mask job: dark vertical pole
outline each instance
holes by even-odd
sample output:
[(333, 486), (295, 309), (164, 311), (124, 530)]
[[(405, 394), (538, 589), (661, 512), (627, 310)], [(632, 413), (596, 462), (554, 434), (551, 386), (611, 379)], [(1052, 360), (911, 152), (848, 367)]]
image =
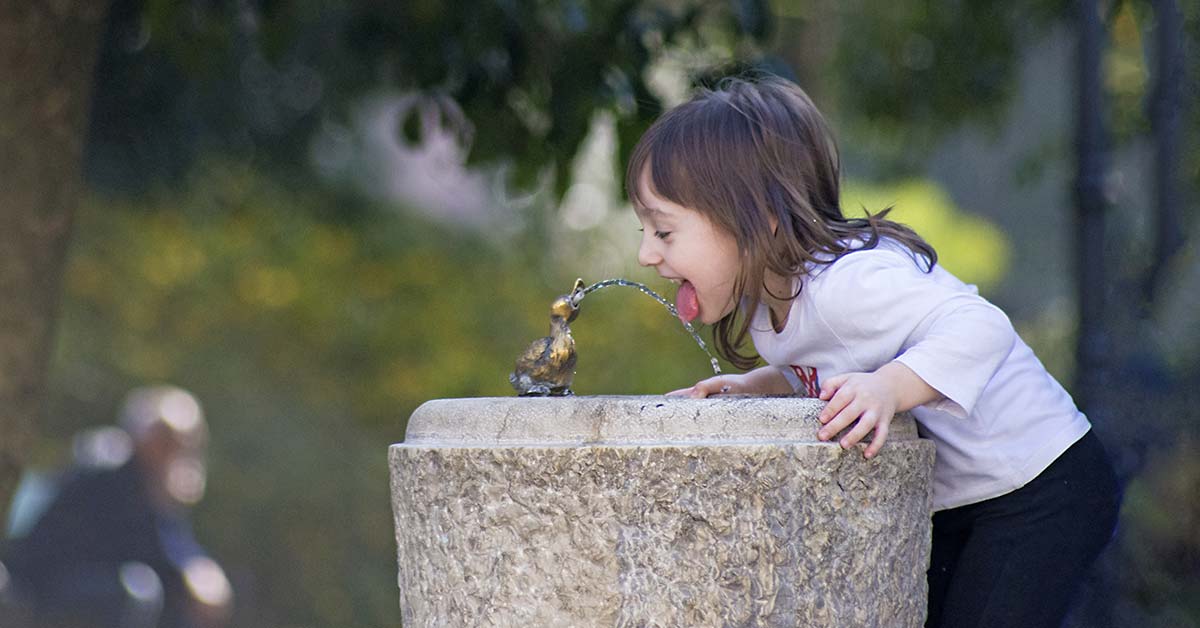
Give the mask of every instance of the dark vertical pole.
[(1106, 168), (1104, 116), (1101, 74), (1101, 60), (1104, 36), (1098, 0), (1076, 0), (1078, 35), (1077, 66), (1077, 109), (1078, 121), (1076, 143), (1077, 172), (1075, 186), (1076, 216), (1076, 263), (1079, 316), (1076, 357), (1075, 394), (1078, 405), (1094, 419), (1096, 395), (1102, 386), (1101, 368), (1108, 346), (1103, 319), (1106, 274), (1104, 261), (1105, 219), (1104, 179)]
[[(1113, 417), (1114, 410), (1106, 405), (1106, 377), (1106, 359), (1112, 359), (1104, 312), (1106, 300), (1105, 219), (1106, 205), (1104, 186), (1107, 162), (1101, 63), (1104, 46), (1104, 29), (1100, 15), (1101, 8), (1098, 0), (1076, 0), (1078, 39), (1077, 62), (1077, 122), (1076, 151), (1077, 169), (1075, 187), (1076, 217), (1076, 263), (1078, 299), (1078, 329), (1074, 391), (1077, 403), (1089, 417), (1103, 439), (1109, 431), (1109, 443), (1120, 448), (1122, 442), (1112, 443), (1111, 432), (1120, 428), (1120, 421)], [(1110, 628), (1114, 626), (1112, 607), (1115, 594), (1112, 561), (1102, 559), (1090, 575), (1085, 604), (1077, 610), (1072, 626), (1095, 628)]]
[(1174, 254), (1182, 247), (1184, 240), (1178, 168), (1182, 133), (1183, 37), (1183, 18), (1176, 0), (1152, 0), (1155, 19), (1154, 87), (1149, 104), (1149, 112), (1155, 152), (1154, 167), (1155, 244), (1153, 261), (1144, 281), (1141, 309), (1143, 317), (1148, 315), (1148, 308), (1152, 305), (1162, 272)]

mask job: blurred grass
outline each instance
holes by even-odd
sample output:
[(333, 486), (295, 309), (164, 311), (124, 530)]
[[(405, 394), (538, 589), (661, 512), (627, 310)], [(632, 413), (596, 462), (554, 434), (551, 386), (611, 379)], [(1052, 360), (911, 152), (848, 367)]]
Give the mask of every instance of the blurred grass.
[[(111, 410), (130, 385), (167, 380), (195, 391), (206, 409), (213, 431), (209, 492), (197, 511), (197, 533), (229, 571), (240, 595), (238, 625), (382, 626), (398, 624), (394, 547), (387, 487), (386, 446), (403, 438), (406, 418), (417, 405), (432, 398), (513, 394), (506, 378), (517, 355), (530, 341), (547, 333), (549, 302), (569, 289), (578, 268), (544, 266), (537, 256), (514, 252), (469, 232), (381, 208), (331, 212), (329, 206), (358, 202), (318, 188), (292, 188), (233, 165), (208, 166), (176, 192), (162, 191), (135, 203), (93, 199), (80, 209), (69, 266), (52, 378), (51, 420), (41, 428), (35, 466), (56, 466), (64, 461), (67, 438), (76, 429), (113, 420)], [(661, 393), (711, 373), (707, 359), (661, 305), (629, 289), (613, 288), (592, 294), (573, 327), (580, 353), (575, 389), (578, 394)], [(630, 230), (630, 256), (637, 240)]]

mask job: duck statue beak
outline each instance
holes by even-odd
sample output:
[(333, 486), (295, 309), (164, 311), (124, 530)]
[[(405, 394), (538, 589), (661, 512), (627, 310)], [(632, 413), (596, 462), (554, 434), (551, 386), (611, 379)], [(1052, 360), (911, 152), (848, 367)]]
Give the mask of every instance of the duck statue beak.
[(573, 322), (578, 315), (580, 302), (586, 296), (584, 283), (582, 278), (577, 278), (570, 294), (566, 296), (572, 311), (567, 322)]

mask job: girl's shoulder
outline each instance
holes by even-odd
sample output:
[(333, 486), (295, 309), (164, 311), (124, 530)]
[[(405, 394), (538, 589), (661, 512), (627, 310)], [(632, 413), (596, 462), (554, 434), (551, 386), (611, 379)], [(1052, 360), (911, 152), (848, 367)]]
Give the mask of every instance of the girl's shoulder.
[(873, 248), (864, 248), (861, 241), (855, 240), (850, 243), (851, 250), (835, 258), (831, 256), (811, 266), (807, 274), (813, 286), (871, 275), (882, 271), (899, 271), (926, 274), (931, 269), (927, 260), (902, 244), (890, 239), (883, 239)]

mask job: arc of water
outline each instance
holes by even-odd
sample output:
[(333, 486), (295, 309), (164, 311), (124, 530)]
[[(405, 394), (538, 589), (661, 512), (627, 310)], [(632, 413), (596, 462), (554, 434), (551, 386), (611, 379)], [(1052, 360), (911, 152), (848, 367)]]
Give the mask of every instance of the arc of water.
[(719, 375), (722, 373), (717, 358), (712, 355), (704, 341), (691, 323), (679, 319), (677, 308), (667, 300), (643, 284), (620, 278), (615, 278), (597, 282), (585, 288), (578, 300), (581, 301), (583, 297), (596, 290), (615, 285), (634, 288), (658, 301), (669, 311), (672, 316), (679, 320), (683, 326), (709, 358), (711, 366), (715, 374)]

